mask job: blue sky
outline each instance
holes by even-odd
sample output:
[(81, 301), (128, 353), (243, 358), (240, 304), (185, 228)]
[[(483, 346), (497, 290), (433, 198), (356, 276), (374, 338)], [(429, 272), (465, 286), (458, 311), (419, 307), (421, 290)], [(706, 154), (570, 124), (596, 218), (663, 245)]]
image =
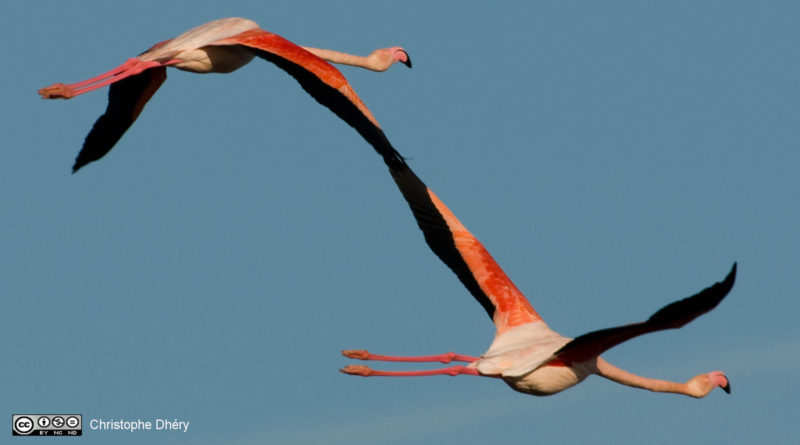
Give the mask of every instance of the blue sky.
[[(796, 2), (532, 2), (498, 6), (483, 2), (261, 2), (251, 1), (9, 2), (0, 7), (4, 49), (3, 172), (0, 178), (0, 295), (2, 299), (0, 405), (4, 413), (79, 412), (87, 420), (176, 418), (190, 421), (189, 432), (84, 432), (83, 443), (452, 444), (486, 442), (715, 443), (800, 442), (796, 416), (800, 362), (800, 284), (800, 197), (798, 15)], [(131, 130), (107, 157), (72, 176), (69, 170), (89, 128), (105, 108), (106, 90), (65, 101), (41, 101), (35, 90), (55, 82), (74, 82), (102, 73), (152, 45), (214, 18), (243, 16), (300, 44), (365, 54), (378, 47), (404, 45), (415, 68), (396, 67), (383, 74), (341, 69), (412, 167), (490, 251), (553, 329), (569, 336), (644, 319), (664, 304), (691, 294), (723, 278), (734, 261), (740, 262), (736, 286), (718, 308), (682, 329), (638, 338), (604, 354), (615, 365), (643, 375), (679, 381), (719, 368), (731, 378), (733, 395), (716, 392), (702, 400), (630, 389), (596, 377), (558, 395), (541, 399), (516, 393), (497, 380), (476, 378), (364, 379), (340, 375), (340, 348), (365, 348), (387, 354), (481, 353), (489, 346), (494, 328), (479, 305), (428, 249), (383, 164), (358, 134), (308, 97), (286, 73), (259, 60), (230, 75), (195, 75), (174, 70)]]

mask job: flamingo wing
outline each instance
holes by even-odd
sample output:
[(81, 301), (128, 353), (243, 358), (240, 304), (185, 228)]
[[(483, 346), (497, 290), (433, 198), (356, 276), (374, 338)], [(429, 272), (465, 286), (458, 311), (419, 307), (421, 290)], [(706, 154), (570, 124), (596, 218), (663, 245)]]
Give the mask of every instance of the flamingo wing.
[(714, 284), (692, 296), (669, 304), (656, 312), (646, 321), (628, 325), (599, 330), (584, 334), (574, 339), (555, 353), (553, 357), (563, 362), (572, 363), (586, 361), (619, 344), (640, 335), (661, 330), (680, 328), (701, 315), (714, 309), (731, 290), (735, 281), (736, 269), (736, 262), (723, 281)]
[(105, 113), (98, 118), (85, 140), (72, 168), (73, 173), (77, 172), (80, 168), (89, 163), (98, 160), (108, 153), (137, 118), (146, 104), (166, 79), (166, 66), (147, 69), (138, 74), (127, 77), (110, 85), (109, 92), (109, 100)]
[(215, 45), (241, 45), (250, 48), (258, 56), (275, 64), (296, 79), (305, 91), (355, 129), (382, 156), (401, 192), (408, 203), (428, 244), (437, 256), (455, 272), (457, 276), (483, 307), (494, 321), (500, 331), (528, 322), (541, 320), (530, 304), (508, 278), (478, 240), (467, 231), (456, 218), (413, 172), (399, 153), (393, 148), (372, 114), (356, 94), (343, 75), (334, 67), (322, 59), (278, 35), (259, 29), (246, 31), (235, 36), (217, 41)]
[(388, 162), (402, 162), (402, 156), (393, 148), (371, 112), (361, 100), (341, 72), (329, 63), (290, 41), (276, 34), (260, 29), (254, 29), (214, 42), (214, 45), (240, 45), (248, 48), (259, 57), (271, 62), (292, 76), (308, 94), (351, 126)]
[(497, 327), (497, 333), (500, 334), (511, 328), (524, 324), (534, 322), (544, 323), (528, 301), (498, 265), (478, 239), (471, 234), (433, 192), (417, 176), (405, 162), (387, 163), (392, 176), (408, 204), (427, 243), (432, 250), (456, 275), (463, 284), (482, 306)]

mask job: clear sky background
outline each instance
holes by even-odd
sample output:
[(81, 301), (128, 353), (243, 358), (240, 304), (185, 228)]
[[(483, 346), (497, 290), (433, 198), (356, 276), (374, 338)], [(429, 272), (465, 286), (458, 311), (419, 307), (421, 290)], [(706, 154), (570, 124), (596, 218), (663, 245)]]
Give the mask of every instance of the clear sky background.
[[(0, 414), (78, 412), (88, 420), (178, 419), (191, 421), (189, 432), (84, 432), (81, 443), (293, 444), (636, 443), (797, 443), (800, 358), (800, 115), (798, 2), (519, 2), (499, 6), (490, 2), (146, 1), (4, 2), (0, 9), (3, 87), (0, 198)], [(558, 396), (538, 398), (513, 392), (500, 381), (467, 376), (408, 379), (363, 379), (340, 374), (342, 348), (363, 348), (386, 354), (484, 353), (494, 330), (481, 307), (429, 250), (381, 160), (356, 132), (314, 101), (287, 74), (260, 59), (230, 75), (197, 75), (174, 70), (136, 123), (107, 157), (72, 176), (69, 170), (89, 128), (106, 107), (107, 89), (66, 101), (41, 101), (35, 90), (55, 82), (75, 82), (106, 71), (153, 45), (212, 18), (243, 16), (299, 44), (366, 54), (376, 48), (402, 44), (412, 56), (413, 70), (399, 65), (381, 74), (341, 68), (410, 165), (486, 246), (553, 329), (569, 336), (644, 319), (660, 307), (723, 279), (734, 261), (740, 262), (736, 286), (719, 307), (681, 330), (650, 334), (605, 353), (610, 362), (641, 375), (680, 381), (719, 368), (732, 379), (732, 396), (717, 390), (703, 400), (631, 389), (594, 376)]]

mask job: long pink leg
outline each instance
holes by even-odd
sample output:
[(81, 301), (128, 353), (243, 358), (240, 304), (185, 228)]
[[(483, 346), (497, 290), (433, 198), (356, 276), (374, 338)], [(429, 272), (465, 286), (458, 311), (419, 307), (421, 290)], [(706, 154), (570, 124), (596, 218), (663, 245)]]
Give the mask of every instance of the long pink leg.
[(433, 370), (413, 371), (380, 371), (374, 370), (364, 365), (348, 365), (340, 370), (341, 372), (352, 375), (359, 375), (365, 377), (375, 376), (398, 377), (412, 377), (421, 376), (444, 375), (456, 376), (461, 374), (466, 375), (481, 376), (476, 369), (461, 365), (453, 366), (445, 368)]
[(173, 59), (166, 62), (149, 61), (145, 61), (135, 58), (131, 58), (120, 66), (100, 75), (77, 83), (69, 84), (57, 83), (48, 87), (42, 88), (38, 92), (44, 99), (55, 99), (59, 98), (66, 99), (91, 91), (121, 80), (127, 77), (138, 74), (147, 69), (159, 66), (180, 63), (180, 59)]
[(451, 352), (443, 354), (428, 356), (393, 356), (372, 354), (365, 350), (343, 350), (342, 354), (346, 357), (354, 359), (384, 361), (409, 362), (433, 362), (450, 363), (451, 361), (472, 362), (476, 361), (480, 358), (457, 354)]

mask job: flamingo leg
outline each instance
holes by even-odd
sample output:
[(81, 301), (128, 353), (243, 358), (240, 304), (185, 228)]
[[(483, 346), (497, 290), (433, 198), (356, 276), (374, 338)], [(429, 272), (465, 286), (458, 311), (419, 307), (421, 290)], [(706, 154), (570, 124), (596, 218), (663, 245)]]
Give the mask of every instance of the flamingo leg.
[(362, 360), (390, 361), (403, 362), (433, 362), (450, 363), (451, 361), (472, 362), (476, 361), (480, 358), (457, 354), (451, 352), (443, 354), (427, 356), (393, 356), (372, 354), (365, 350), (343, 350), (342, 353), (345, 357)]
[(364, 365), (348, 365), (340, 370), (341, 372), (352, 375), (359, 375), (365, 377), (377, 376), (392, 377), (416, 377), (421, 376), (444, 375), (456, 376), (461, 374), (466, 375), (481, 376), (477, 370), (463, 365), (459, 365), (433, 370), (411, 371), (380, 371), (374, 370)]
[(178, 59), (172, 59), (165, 62), (151, 61), (143, 61), (137, 58), (131, 58), (121, 65), (107, 72), (89, 79), (71, 84), (58, 83), (41, 89), (37, 92), (45, 99), (67, 99), (102, 87), (119, 81), (130, 76), (138, 74), (147, 69), (162, 66), (171, 65), (182, 62)]

